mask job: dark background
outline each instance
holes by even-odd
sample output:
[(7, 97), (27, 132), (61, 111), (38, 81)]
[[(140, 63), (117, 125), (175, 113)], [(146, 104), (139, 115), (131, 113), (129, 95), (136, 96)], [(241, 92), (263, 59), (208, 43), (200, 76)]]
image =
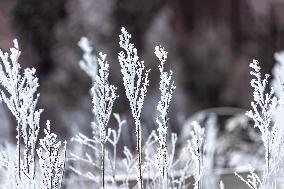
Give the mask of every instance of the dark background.
[[(41, 95), (40, 106), (45, 109), (42, 120), (51, 119), (54, 126), (54, 130), (63, 137), (69, 137), (78, 131), (87, 132), (92, 119), (91, 108), (91, 98), (88, 93), (92, 82), (79, 68), (78, 63), (82, 53), (76, 44), (83, 35), (92, 40), (96, 54), (100, 51), (107, 53), (111, 71), (111, 82), (117, 86), (120, 97), (115, 103), (114, 112), (119, 112), (127, 119), (130, 127), (132, 123), (130, 111), (124, 91), (117, 55), (120, 50), (118, 46), (120, 27), (125, 26), (132, 35), (140, 57), (144, 61), (147, 68), (151, 68), (149, 89), (142, 115), (142, 121), (145, 125), (144, 130), (149, 131), (155, 127), (155, 110), (159, 97), (158, 85), (159, 77), (157, 66), (158, 62), (153, 52), (156, 45), (161, 44), (169, 51), (167, 69), (173, 69), (177, 88), (170, 112), (170, 123), (172, 131), (179, 133), (184, 120), (196, 112), (206, 108), (227, 106), (248, 109), (252, 95), (249, 84), (250, 79), (248, 66), (254, 57), (259, 60), (264, 72), (269, 73), (274, 62), (273, 53), (282, 49), (284, 45), (284, 1), (266, 0), (152, 0), (145, 1), (138, 0), (0, 0), (0, 48), (6, 50), (12, 45), (13, 38), (18, 38), (23, 53), (21, 59), (22, 67), (37, 67), (41, 85), (40, 90)], [(9, 127), (14, 129), (13, 121), (9, 121)], [(110, 126), (114, 123), (112, 118)], [(128, 132), (134, 132), (131, 128)]]

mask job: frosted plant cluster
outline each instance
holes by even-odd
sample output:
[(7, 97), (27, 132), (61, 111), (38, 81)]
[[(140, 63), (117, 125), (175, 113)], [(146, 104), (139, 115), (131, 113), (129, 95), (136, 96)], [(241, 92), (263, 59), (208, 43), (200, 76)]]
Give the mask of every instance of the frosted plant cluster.
[[(16, 138), (17, 142), (16, 152), (11, 155), (11, 149), (1, 150), (0, 155), (0, 166), (3, 170), (4, 183), (1, 183), (1, 187), (9, 189), (25, 189), (29, 188), (33, 189), (48, 189), (52, 188), (56, 189), (62, 188), (62, 183), (63, 179), (66, 153), (66, 141), (62, 147), (61, 141), (57, 142), (57, 135), (50, 132), (50, 122), (46, 121), (46, 129), (44, 130), (45, 138), (37, 140), (40, 128), (40, 116), (43, 110), (36, 107), (39, 96), (37, 90), (39, 86), (38, 79), (35, 75), (35, 69), (25, 69), (22, 75), (21, 72), (21, 68), (18, 61), (21, 53), (18, 44), (17, 40), (14, 40), (14, 47), (10, 49), (10, 53), (0, 51), (1, 64), (0, 65), (0, 82), (4, 89), (0, 91), (1, 101), (5, 103), (16, 120), (17, 126), (16, 125), (17, 134)], [(37, 142), (39, 142), (39, 146), (37, 147)]]
[[(164, 72), (164, 65), (167, 58), (167, 53), (162, 46), (155, 47), (155, 53), (160, 63), (158, 67), (160, 71), (160, 87), (161, 97), (157, 107), (158, 116), (156, 120), (157, 124), (157, 130), (153, 132), (146, 140), (143, 146), (142, 145), (140, 116), (147, 90), (148, 82), (148, 74), (150, 70), (146, 70), (143, 61), (140, 61), (134, 44), (130, 43), (131, 36), (124, 27), (120, 36), (120, 45), (123, 50), (119, 53), (118, 57), (120, 64), (127, 98), (128, 98), (136, 130), (137, 141), (136, 154), (132, 154), (130, 150), (125, 146), (123, 151), (125, 158), (121, 160), (117, 160), (117, 146), (121, 133), (121, 128), (126, 122), (121, 120), (119, 114), (114, 114), (118, 124), (118, 130), (109, 129), (107, 133), (105, 129), (107, 122), (101, 128), (98, 123), (101, 116), (109, 119), (111, 108), (116, 97), (117, 97), (113, 91), (112, 98), (99, 99), (93, 89), (100, 88), (100, 84), (96, 79), (102, 80), (102, 75), (103, 71), (108, 74), (108, 66), (102, 66), (102, 62), (105, 62), (105, 56), (100, 52), (100, 59), (91, 54), (92, 50), (91, 44), (86, 38), (82, 38), (79, 43), (83, 53), (83, 60), (79, 63), (81, 67), (93, 80), (93, 87), (91, 91), (93, 98), (93, 110), (95, 119), (92, 124), (93, 132), (92, 138), (88, 138), (85, 134), (80, 133), (73, 138), (73, 141), (88, 147), (92, 149), (92, 154), (86, 153), (82, 156), (72, 153), (71, 161), (81, 162), (79, 166), (71, 166), (71, 170), (86, 179), (94, 182), (97, 187), (130, 188), (136, 171), (137, 187), (142, 188), (175, 188), (173, 187), (183, 188), (187, 186), (190, 173), (191, 160), (182, 161), (189, 152), (188, 146), (184, 147), (183, 153), (180, 158), (176, 158), (177, 153), (175, 149), (177, 141), (177, 136), (171, 133), (171, 152), (167, 146), (168, 114), (170, 104), (175, 87), (172, 77), (172, 71), (168, 72)], [(82, 164), (89, 165), (102, 171), (102, 175), (96, 175), (89, 171), (85, 172), (82, 168)], [(115, 86), (109, 85), (107, 77), (103, 77), (104, 81), (101, 87), (105, 87), (105, 90), (115, 90)], [(180, 174), (182, 177), (178, 180), (173, 171), (180, 167), (184, 167)], [(110, 111), (105, 111), (98, 102), (107, 102)], [(105, 149), (105, 154), (99, 146), (104, 142), (113, 149)], [(99, 68), (97, 76), (87, 72), (94, 68)], [(123, 179), (116, 178), (117, 172), (123, 170)], [(120, 161), (123, 165), (115, 165)], [(154, 144), (159, 143), (158, 149)], [(118, 180), (122, 183), (119, 187)], [(100, 140), (103, 135), (104, 141)], [(116, 170), (118, 166), (121, 170)], [(105, 158), (100, 157), (105, 156)]]
[[(106, 128), (110, 118), (114, 101), (118, 97), (116, 94), (116, 87), (108, 83), (109, 71), (109, 65), (106, 59), (106, 55), (102, 53), (99, 53), (100, 57), (98, 59), (91, 54), (92, 49), (87, 39), (86, 38), (82, 38), (79, 43), (79, 45), (82, 49), (84, 51), (83, 60), (79, 63), (82, 69), (92, 78), (93, 82), (93, 86), (91, 90), (93, 106), (93, 111), (95, 119), (92, 124), (93, 130), (93, 138), (91, 139), (85, 140), (87, 137), (81, 134), (77, 135), (73, 140), (77, 141), (77, 142), (89, 145), (92, 148), (99, 154), (101, 158), (100, 162), (101, 175), (100, 184), (104, 189), (105, 183), (105, 158), (106, 154), (105, 147), (107, 141), (109, 137), (113, 134), (113, 141), (110, 141), (114, 144), (117, 143), (116, 135), (117, 133), (115, 131), (109, 130), (108, 137), (107, 135)], [(96, 75), (91, 72), (97, 72), (97, 63), (99, 68), (97, 75)], [(98, 150), (98, 145), (100, 146), (100, 150)], [(86, 154), (86, 158), (90, 156)], [(78, 158), (75, 155), (74, 158)], [(119, 120), (119, 117), (116, 118)], [(80, 160), (80, 158), (77, 159)]]
[[(0, 93), (0, 99), (8, 108), (15, 119), (17, 135), (16, 147), (9, 145), (0, 150), (0, 188), (17, 189), (32, 189), (91, 188), (115, 188), (126, 189), (130, 188), (151, 189), (184, 189), (188, 188), (201, 189), (217, 188), (225, 189), (225, 185), (214, 173), (214, 155), (217, 132), (217, 119), (215, 115), (210, 115), (205, 123), (192, 122), (190, 126), (190, 136), (178, 150), (178, 136), (174, 133), (169, 133), (168, 125), (169, 119), (168, 115), (175, 88), (172, 71), (166, 71), (167, 52), (163, 46), (155, 46), (154, 53), (158, 59), (157, 64), (160, 74), (159, 89), (160, 95), (156, 110), (156, 127), (147, 138), (142, 138), (143, 127), (140, 118), (149, 83), (148, 75), (150, 71), (146, 69), (143, 61), (139, 58), (137, 50), (131, 40), (131, 35), (122, 27), (119, 44), (122, 49), (118, 54), (118, 61), (121, 67), (126, 96), (128, 100), (133, 120), (127, 124), (119, 114), (111, 112), (115, 101), (118, 97), (115, 86), (109, 82), (109, 69), (110, 65), (107, 61), (107, 56), (101, 52), (96, 56), (90, 41), (84, 37), (77, 43), (84, 53), (79, 65), (92, 80), (91, 92), (94, 118), (90, 125), (92, 132), (91, 136), (81, 133), (76, 134), (71, 140), (74, 148), (66, 152), (66, 141), (63, 143), (57, 140), (57, 135), (51, 131), (51, 123), (47, 120), (43, 132), (44, 137), (40, 139), (39, 134), (41, 127), (40, 117), (43, 110), (36, 107), (39, 96), (37, 90), (39, 86), (38, 79), (35, 74), (36, 70), (27, 68), (22, 71), (18, 61), (21, 53), (16, 39), (10, 53), (0, 51), (0, 82), (2, 86)], [(259, 129), (265, 150), (265, 164), (262, 176), (257, 176), (260, 171), (248, 166), (249, 175), (245, 178), (236, 173), (237, 177), (251, 189), (279, 189), (279, 175), (283, 175), (284, 141), (283, 119), (280, 115), (283, 110), (284, 95), (282, 82), (283, 78), (284, 53), (275, 53), (277, 63), (274, 69), (272, 87), (269, 86), (269, 75), (262, 76), (259, 64), (255, 59), (250, 65), (252, 78), (253, 98), (251, 105), (252, 109), (246, 113), (254, 122), (254, 127)], [(134, 124), (136, 137), (136, 150), (134, 154), (127, 146), (123, 147), (122, 157), (118, 155), (119, 143), (123, 128)], [(117, 128), (109, 128), (109, 122), (112, 117), (117, 121)]]
[(164, 48), (160, 46), (156, 46), (155, 51), (155, 53), (158, 58), (160, 62), (159, 68), (160, 74), (160, 84), (159, 89), (161, 94), (161, 98), (159, 102), (158, 103), (157, 110), (159, 114), (159, 115), (156, 120), (158, 127), (157, 132), (158, 130), (158, 137), (159, 145), (157, 157), (159, 168), (160, 174), (162, 178), (162, 182), (163, 188), (167, 188), (167, 184), (168, 162), (167, 142), (168, 118), (168, 114), (170, 103), (172, 99), (172, 95), (175, 88), (176, 88), (173, 81), (172, 80), (172, 71), (170, 71), (170, 73), (164, 71), (164, 65), (166, 61), (167, 57), (167, 53), (164, 49)]
[[(253, 60), (250, 66), (252, 70), (250, 73), (253, 78), (251, 81), (251, 85), (253, 89), (253, 100), (251, 103), (252, 110), (247, 111), (247, 116), (251, 118), (254, 122), (254, 127), (258, 128), (261, 132), (261, 136), (265, 149), (265, 167), (261, 178), (255, 173), (253, 168), (250, 167), (250, 173), (246, 180), (237, 174), (235, 174), (251, 188), (256, 189), (279, 188), (279, 175), (283, 174), (284, 143), (284, 135), (282, 127), (281, 120), (277, 114), (279, 111), (283, 110), (283, 85), (281, 80), (283, 77), (279, 71), (280, 70), (284, 60), (283, 57), (283, 53), (276, 53), (275, 57), (278, 63), (276, 65), (274, 69), (274, 76), (273, 87), (270, 87), (268, 81), (269, 75), (266, 74), (264, 78), (262, 78), (261, 69), (257, 60)], [(277, 92), (278, 91), (275, 95), (275, 88)], [(277, 72), (276, 69), (279, 69)]]
[(141, 188), (143, 188), (143, 173), (142, 150), (141, 125), (140, 118), (145, 96), (146, 96), (147, 90), (148, 84), (149, 86), (148, 74), (151, 70), (145, 70), (144, 61), (139, 60), (139, 58), (137, 54), (137, 50), (134, 46), (134, 44), (130, 43), (131, 35), (127, 32), (125, 28), (121, 29), (122, 34), (119, 36), (120, 40), (119, 45), (124, 50), (120, 52), (118, 56), (119, 62), (121, 66), (121, 71), (123, 75), (123, 82), (125, 89), (126, 95), (129, 101), (131, 110), (135, 125), (137, 138), (136, 145), (137, 155), (138, 153), (137, 160), (138, 158), (137, 165), (137, 175), (138, 175), (137, 179)]

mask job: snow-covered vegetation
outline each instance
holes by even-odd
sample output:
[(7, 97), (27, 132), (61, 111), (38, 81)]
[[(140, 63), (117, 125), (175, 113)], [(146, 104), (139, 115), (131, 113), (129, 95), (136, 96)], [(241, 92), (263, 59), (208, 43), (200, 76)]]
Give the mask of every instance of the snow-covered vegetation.
[[(213, 158), (216, 147), (216, 131), (217, 123), (215, 115), (210, 115), (205, 124), (194, 121), (189, 124), (190, 133), (188, 138), (183, 141), (183, 145), (178, 146), (178, 135), (170, 132), (168, 126), (170, 105), (176, 88), (172, 71), (166, 71), (167, 52), (163, 46), (157, 46), (153, 50), (158, 60), (157, 64), (160, 74), (159, 88), (160, 98), (156, 105), (156, 127), (148, 137), (144, 138), (143, 129), (140, 118), (149, 83), (148, 75), (151, 69), (146, 69), (143, 61), (139, 58), (137, 50), (131, 40), (131, 35), (122, 27), (119, 44), (122, 49), (118, 56), (126, 95), (132, 115), (133, 121), (128, 123), (118, 114), (112, 112), (113, 106), (118, 96), (115, 85), (109, 83), (109, 64), (107, 60), (107, 55), (100, 52), (98, 56), (94, 55), (91, 42), (85, 36), (77, 43), (83, 52), (83, 57), (79, 64), (81, 68), (92, 79), (92, 86), (90, 91), (92, 98), (94, 119), (90, 126), (92, 130), (92, 136), (82, 133), (75, 134), (69, 143), (74, 148), (66, 149), (67, 142), (61, 142), (57, 140), (57, 136), (52, 130), (50, 120), (46, 121), (43, 131), (43, 139), (38, 139), (41, 128), (40, 116), (43, 110), (36, 108), (39, 96), (37, 90), (39, 86), (38, 79), (35, 74), (36, 70), (27, 68), (22, 70), (19, 62), (20, 52), (18, 42), (14, 39), (14, 47), (10, 49), (10, 53), (0, 51), (0, 82), (2, 86), (0, 93), (0, 100), (5, 104), (15, 119), (17, 135), (15, 147), (9, 143), (0, 149), (0, 188), (17, 189), (48, 189), (71, 188), (103, 188), (178, 189), (192, 188), (196, 189), (207, 188), (227, 188), (215, 173)], [(283, 67), (284, 63), (284, 56), (282, 52), (275, 55), (277, 63), (273, 71), (274, 78), (270, 87), (268, 74), (263, 78), (261, 74), (261, 68), (255, 59), (250, 65), (252, 78), (253, 98), (251, 105), (252, 109), (248, 111), (246, 115), (253, 120), (254, 127), (259, 130), (265, 151), (264, 157), (265, 161), (264, 170), (260, 167), (253, 168), (249, 165), (247, 166), (248, 176), (245, 178), (236, 173), (236, 182), (242, 181), (251, 189), (274, 189), (279, 188), (279, 178), (283, 173), (284, 144), (283, 113), (284, 94), (282, 81), (284, 77)], [(129, 147), (125, 146), (122, 151), (123, 156), (118, 156), (118, 146), (123, 128), (134, 126), (136, 131), (136, 151), (132, 152)], [(109, 120), (113, 115), (117, 122), (117, 129), (109, 127)]]

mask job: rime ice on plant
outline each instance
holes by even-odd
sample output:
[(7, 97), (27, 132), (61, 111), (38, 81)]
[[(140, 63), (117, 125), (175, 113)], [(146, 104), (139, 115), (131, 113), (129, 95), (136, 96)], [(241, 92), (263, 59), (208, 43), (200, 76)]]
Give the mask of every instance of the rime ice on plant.
[(137, 180), (139, 184), (140, 188), (143, 188), (142, 167), (142, 160), (141, 127), (140, 118), (145, 96), (147, 91), (147, 87), (149, 83), (148, 76), (149, 70), (145, 70), (144, 62), (139, 60), (139, 58), (137, 54), (137, 50), (134, 46), (134, 44), (130, 43), (131, 35), (127, 32), (124, 26), (121, 30), (122, 33), (119, 35), (120, 39), (119, 45), (124, 50), (119, 53), (118, 57), (121, 67), (121, 71), (123, 75), (123, 82), (125, 89), (126, 95), (129, 101), (136, 128), (137, 143), (136, 147), (138, 155), (137, 170)]
[(158, 58), (160, 62), (159, 68), (160, 74), (160, 84), (159, 88), (161, 95), (161, 97), (157, 107), (158, 115), (156, 121), (158, 125), (158, 138), (159, 144), (157, 157), (159, 168), (160, 174), (162, 178), (162, 184), (163, 188), (167, 188), (167, 184), (168, 164), (167, 141), (168, 120), (168, 116), (169, 106), (172, 99), (172, 95), (175, 88), (174, 82), (172, 80), (172, 71), (170, 71), (170, 73), (164, 71), (164, 65), (166, 61), (167, 57), (167, 53), (164, 49), (164, 48), (160, 46), (156, 46), (155, 49), (155, 53)]
[[(177, 136), (174, 134), (171, 135), (171, 148), (168, 154), (166, 145), (167, 125), (168, 119), (167, 114), (172, 95), (175, 88), (171, 78), (173, 73), (164, 72), (164, 65), (166, 58), (166, 53), (162, 47), (157, 47), (155, 52), (161, 63), (160, 67), (161, 77), (160, 88), (161, 94), (161, 98), (157, 108), (159, 114), (157, 119), (159, 136), (162, 148), (159, 152), (161, 162), (160, 163), (161, 166), (157, 165), (155, 157), (156, 151), (156, 147), (154, 144), (158, 142), (159, 137), (153, 131), (146, 141), (143, 148), (141, 144), (141, 137), (140, 116), (145, 96), (147, 91), (148, 82), (148, 74), (149, 70), (145, 71), (143, 62), (138, 60), (137, 51), (130, 42), (130, 36), (123, 27), (120, 37), (120, 46), (125, 50), (119, 53), (119, 58), (126, 94), (129, 100), (130, 106), (135, 123), (137, 135), (138, 167), (137, 177), (138, 181), (138, 187), (143, 188), (142, 177), (142, 150), (145, 150), (145, 160), (144, 169), (147, 178), (145, 178), (145, 188), (158, 188), (162, 187), (158, 181), (161, 177), (159, 173), (161, 169), (161, 175), (165, 176), (164, 182), (169, 186), (165, 188), (176, 188), (180, 189), (185, 188), (189, 185), (186, 181), (191, 176), (190, 169), (191, 161), (186, 156), (188, 151), (187, 147), (183, 148), (181, 155), (176, 158), (176, 150)], [(94, 152), (94, 159), (87, 152), (83, 158), (72, 153), (72, 159), (91, 165), (95, 168), (100, 168), (99, 162), (95, 161), (100, 159), (101, 149), (100, 151), (99, 144), (104, 141), (100, 139), (105, 138), (107, 143), (113, 147), (113, 153), (106, 156), (106, 183), (112, 187), (118, 187), (116, 181), (116, 145), (119, 139), (121, 131), (121, 126), (124, 122), (120, 120), (118, 114), (114, 114), (119, 124), (119, 129), (115, 130), (109, 129), (106, 134), (104, 128), (100, 127), (97, 119), (93, 124), (93, 138), (89, 138), (80, 133), (72, 139), (82, 144), (91, 148)], [(129, 179), (132, 179), (133, 172), (135, 168), (136, 157), (130, 151), (126, 146), (123, 152), (126, 158), (122, 160), (123, 164), (123, 169), (126, 174), (121, 187), (124, 188), (129, 188)], [(97, 175), (92, 172), (82, 172), (75, 167), (70, 167), (74, 172), (98, 184), (101, 183)], [(89, 61), (89, 63), (83, 61), (85, 71), (90, 66), (94, 68), (93, 64), (98, 64), (99, 60)], [(177, 178), (176, 169), (182, 167), (179, 178)], [(93, 74), (89, 74), (95, 82), (97, 76)], [(83, 42), (86, 46), (91, 43), (84, 39)], [(92, 52), (89, 46), (85, 52)], [(101, 60), (105, 59), (104, 55), (101, 55)], [(101, 104), (94, 104), (94, 108)], [(99, 111), (100, 107), (93, 111)], [(105, 102), (107, 99), (100, 98)], [(101, 102), (96, 99), (95, 102)], [(97, 96), (93, 98), (99, 99)], [(186, 158), (186, 162), (182, 161)], [(166, 179), (168, 174), (168, 180)]]
[[(18, 170), (18, 176), (21, 177), (21, 172), (31, 178), (34, 177), (35, 171), (34, 159), (35, 155), (35, 146), (39, 130), (39, 121), (42, 110), (34, 110), (37, 103), (38, 95), (36, 91), (39, 85), (37, 79), (34, 75), (35, 73), (35, 69), (24, 69), (24, 76), (20, 75), (20, 64), (18, 63), (18, 59), (21, 53), (19, 50), (19, 48), (17, 40), (14, 40), (14, 48), (11, 48), (11, 54), (5, 53), (0, 50), (0, 55), (2, 62), (0, 69), (0, 80), (1, 84), (5, 89), (7, 91), (1, 91), (1, 98), (7, 106), (16, 119), (17, 123), (17, 146), (18, 162), (17, 166)], [(20, 163), (20, 156), (23, 151), (24, 153), (24, 161)], [(21, 149), (21, 140), (23, 140), (26, 149)]]
[[(254, 77), (251, 81), (251, 85), (253, 88), (253, 94), (254, 100), (251, 102), (252, 110), (247, 112), (247, 116), (254, 120), (254, 127), (257, 127), (260, 131), (262, 140), (264, 144), (265, 150), (265, 163), (266, 161), (265, 169), (262, 180), (258, 182), (265, 188), (276, 188), (276, 176), (279, 172), (279, 166), (282, 161), (284, 152), (283, 145), (284, 141), (283, 134), (279, 129), (279, 122), (273, 120), (276, 110), (280, 107), (279, 99), (275, 96), (273, 87), (268, 88), (268, 79), (269, 75), (265, 75), (263, 79), (260, 72), (261, 70), (259, 63), (254, 59), (250, 66), (253, 70), (249, 73)], [(251, 171), (251, 177), (254, 178), (257, 176)], [(248, 185), (249, 179), (247, 183)], [(255, 188), (255, 186), (252, 187)]]
[(111, 165), (111, 171), (110, 169), (111, 176), (113, 180), (112, 182), (114, 183), (116, 182), (117, 166), (117, 160), (118, 162), (117, 153), (117, 145), (121, 136), (122, 128), (123, 124), (124, 126), (126, 122), (125, 120), (121, 120), (120, 115), (116, 113), (113, 114), (118, 124), (118, 129), (116, 130), (109, 128), (108, 131), (108, 141), (111, 145), (113, 149), (112, 159), (111, 157), (108, 157), (109, 164)]
[(106, 55), (102, 53), (100, 53), (100, 58), (98, 59), (98, 63), (99, 67), (98, 74), (95, 78), (95, 81), (92, 90), (91, 89), (93, 96), (93, 111), (96, 119), (96, 123), (98, 127), (99, 132), (102, 156), (101, 162), (102, 180), (102, 186), (104, 189), (105, 171), (105, 165), (104, 167), (105, 159), (105, 144), (107, 139), (106, 138), (106, 132), (105, 127), (107, 126), (112, 110), (113, 104), (115, 100), (117, 97), (116, 92), (116, 88), (112, 85), (110, 85), (108, 81), (109, 73), (109, 65), (106, 60)]
[[(260, 130), (262, 135), (262, 139), (264, 143), (265, 148), (268, 150), (266, 155), (266, 159), (268, 162), (269, 156), (269, 141), (271, 136), (271, 132), (270, 131), (273, 126), (272, 117), (273, 119), (273, 113), (275, 110), (278, 104), (277, 98), (274, 95), (274, 90), (272, 87), (271, 90), (267, 89), (268, 85), (268, 79), (269, 75), (266, 74), (264, 79), (262, 79), (260, 71), (261, 69), (257, 61), (255, 59), (250, 65), (251, 69), (253, 70), (249, 73), (254, 77), (251, 81), (251, 85), (254, 89), (253, 94), (254, 100), (251, 102), (252, 110), (251, 110), (247, 112), (247, 116), (248, 116), (254, 120), (254, 127), (256, 127)], [(270, 91), (269, 92), (265, 92), (268, 90)]]
[[(17, 151), (15, 157), (8, 157), (3, 151), (1, 161), (6, 163), (2, 164), (6, 170), (6, 174), (9, 180), (5, 183), (6, 188), (30, 188), (51, 189), (43, 184), (41, 175), (43, 170), (41, 170), (39, 174), (36, 167), (39, 163), (40, 166), (44, 165), (42, 157), (38, 156), (38, 163), (36, 160), (36, 151), (42, 149), (45, 151), (43, 144), (40, 142), (40, 147), (36, 150), (36, 144), (38, 140), (38, 134), (40, 127), (40, 117), (42, 110), (36, 108), (37, 103), (39, 96), (37, 89), (39, 86), (38, 79), (35, 75), (35, 69), (25, 69), (23, 74), (21, 74), (21, 68), (18, 60), (21, 53), (18, 44), (17, 40), (14, 40), (14, 47), (10, 49), (11, 53), (5, 53), (0, 50), (0, 56), (1, 60), (0, 69), (0, 82), (4, 89), (0, 91), (1, 93), (0, 98), (7, 106), (17, 121)], [(53, 181), (55, 189), (61, 187), (62, 180), (63, 178), (64, 166), (57, 167), (56, 166), (50, 169), (52, 177), (60, 177), (60, 179)], [(61, 160), (61, 155), (57, 153), (54, 157), (55, 158), (54, 163), (60, 163), (65, 162), (65, 155)], [(50, 153), (45, 158), (51, 158)]]
[[(266, 188), (265, 188), (262, 181), (259, 177), (254, 171), (254, 170), (250, 165), (249, 168), (249, 173), (246, 179), (245, 179), (241, 176), (236, 173), (235, 174), (238, 178), (246, 184), (249, 188), (254, 189), (268, 189)], [(269, 186), (269, 188), (273, 189), (272, 188), (276, 189), (275, 187), (271, 186)]]
[(268, 79), (269, 75), (265, 75), (265, 79), (262, 79), (260, 71), (261, 69), (257, 61), (255, 60), (249, 65), (253, 70), (249, 73), (254, 77), (251, 81), (251, 85), (254, 89), (253, 93), (254, 101), (251, 102), (252, 110), (248, 111), (246, 115), (254, 120), (254, 127), (257, 127), (261, 132), (261, 137), (265, 147), (266, 151), (265, 155), (266, 163), (266, 168), (264, 178), (268, 178), (270, 170), (271, 164), (272, 163), (270, 159), (271, 155), (272, 146), (271, 142), (274, 136), (272, 131), (273, 127), (273, 114), (277, 108), (278, 102), (277, 98), (274, 95), (274, 91), (272, 87), (267, 93), (268, 87)]
[(100, 132), (100, 142), (105, 144), (106, 140), (106, 133), (105, 128), (107, 125), (109, 121), (112, 110), (113, 104), (116, 98), (117, 98), (116, 91), (116, 87), (113, 86), (115, 85), (110, 85), (108, 81), (109, 73), (109, 65), (106, 60), (106, 55), (102, 53), (100, 53), (100, 58), (99, 56), (98, 63), (99, 67), (98, 74), (95, 78), (95, 81), (93, 85), (92, 91), (93, 99), (92, 98), (93, 106), (93, 111), (96, 119), (96, 123)]
[[(83, 135), (79, 134), (73, 139), (78, 142), (89, 146), (95, 150), (100, 153), (101, 159), (101, 167), (100, 165), (101, 173), (101, 179), (100, 184), (103, 189), (105, 185), (105, 144), (108, 140), (106, 130), (107, 125), (109, 121), (112, 110), (113, 104), (115, 100), (118, 96), (116, 94), (116, 88), (114, 85), (110, 85), (108, 80), (109, 74), (109, 65), (106, 59), (106, 54), (100, 53), (98, 60), (92, 53), (92, 48), (87, 38), (82, 38), (79, 43), (79, 45), (82, 49), (84, 51), (83, 58), (79, 63), (81, 67), (92, 79), (94, 83), (91, 91), (93, 98), (92, 100), (93, 104), (93, 111), (95, 119), (93, 123), (93, 133), (94, 135), (92, 139), (89, 139)], [(111, 132), (113, 130), (110, 130), (111, 133), (115, 137), (113, 143), (116, 142), (116, 132)], [(97, 150), (96, 144), (100, 144), (100, 151)], [(97, 66), (99, 66), (98, 73), (97, 72)], [(91, 162), (90, 158), (87, 159)]]
[(192, 124), (191, 139), (189, 140), (189, 144), (191, 155), (193, 172), (193, 176), (195, 180), (194, 187), (194, 189), (201, 189), (202, 184), (201, 183), (202, 178), (203, 174), (203, 168), (202, 164), (203, 158), (203, 144), (204, 130), (197, 122), (193, 122)]
[(93, 51), (93, 46), (92, 48), (91, 43), (86, 37), (82, 37), (78, 43), (78, 45), (82, 50), (84, 52), (83, 57), (83, 59), (79, 61), (80, 68), (86, 72), (89, 77), (91, 77), (92, 80), (95, 81), (95, 76), (96, 78), (98, 68), (97, 57), (92, 53)]
[[(66, 152), (66, 140), (64, 143), (64, 148), (63, 152), (59, 152), (62, 145), (60, 141), (58, 143), (57, 139), (57, 135), (53, 133), (51, 133), (50, 126), (50, 121), (47, 121), (46, 125), (46, 129), (44, 129), (45, 138), (39, 140), (40, 147), (37, 149), (37, 153), (39, 158), (39, 164), (41, 175), (41, 181), (43, 185), (42, 189), (61, 189), (62, 187), (63, 175), (62, 170), (63, 171), (65, 166)], [(60, 157), (59, 153), (62, 153), (61, 157)]]

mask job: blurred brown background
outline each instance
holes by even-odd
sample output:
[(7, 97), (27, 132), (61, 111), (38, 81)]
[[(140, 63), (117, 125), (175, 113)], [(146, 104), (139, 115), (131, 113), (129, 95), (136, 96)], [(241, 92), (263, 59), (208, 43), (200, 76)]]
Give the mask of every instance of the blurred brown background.
[[(263, 72), (269, 72), (273, 63), (273, 53), (284, 48), (284, 1), (278, 0), (152, 0), (145, 1), (135, 0), (0, 0), (0, 48), (6, 50), (11, 46), (13, 38), (18, 38), (23, 52), (21, 59), (23, 67), (32, 66), (37, 68), (41, 85), (40, 90), (41, 96), (40, 107), (44, 108), (43, 120), (51, 119), (56, 133), (60, 133), (62, 137), (69, 137), (79, 130), (85, 132), (89, 130), (89, 125), (92, 120), (91, 107), (91, 98), (88, 93), (92, 82), (79, 68), (78, 63), (82, 53), (76, 44), (83, 35), (92, 40), (96, 53), (102, 51), (108, 54), (108, 58), (111, 68), (111, 81), (118, 87), (120, 98), (116, 101), (114, 111), (122, 114), (131, 123), (131, 117), (124, 91), (117, 55), (120, 50), (118, 46), (120, 27), (125, 26), (132, 35), (141, 59), (145, 61), (146, 67), (151, 69), (149, 91), (145, 101), (142, 121), (148, 126), (143, 128), (150, 131), (155, 125), (155, 110), (159, 97), (158, 85), (159, 77), (157, 66), (158, 62), (153, 52), (155, 45), (161, 44), (169, 51), (167, 68), (173, 70), (177, 87), (171, 109), (171, 130), (178, 133), (184, 120), (194, 112), (211, 107), (230, 106), (248, 109), (251, 96), (248, 65), (253, 58), (258, 59), (263, 67)], [(0, 124), (13, 128), (12, 118), (5, 122), (4, 117)], [(2, 118), (5, 112), (1, 111)]]

